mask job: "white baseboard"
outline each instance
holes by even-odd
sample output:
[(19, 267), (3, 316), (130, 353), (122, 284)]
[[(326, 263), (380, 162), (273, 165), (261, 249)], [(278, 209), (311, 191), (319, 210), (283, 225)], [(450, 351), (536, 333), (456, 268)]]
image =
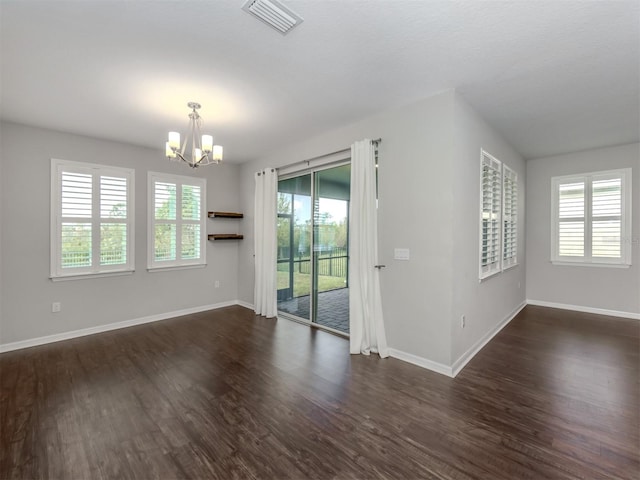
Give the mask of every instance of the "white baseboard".
[(421, 357), (405, 352), (391, 348), (389, 348), (389, 355), (394, 358), (410, 363), (437, 373), (453, 377), (453, 373), (452, 368), (446, 365)]
[(629, 312), (612, 310), (583, 306), (574, 305), (528, 299), (525, 301), (530, 305), (547, 307), (595, 314), (619, 317), (640, 320), (640, 313)]
[(255, 311), (254, 306), (254, 305), (244, 301), (238, 300), (236, 300), (236, 304), (245, 308)]
[(15, 342), (4, 344), (0, 344), (0, 353), (56, 342), (70, 339), (109, 331), (167, 319), (221, 308), (238, 304), (238, 301), (233, 300), (214, 304), (200, 306), (133, 319), (104, 325), (76, 330)]
[(390, 348), (389, 353), (391, 357), (408, 362), (426, 369), (455, 378), (468, 362), (499, 332), (527, 305), (525, 301), (480, 339), (456, 361), (450, 366), (408, 353)]
[(512, 312), (482, 337), (470, 348), (455, 361), (451, 367), (452, 373), (452, 377), (457, 376), (460, 372), (473, 357), (503, 329), (527, 304), (527, 302), (523, 302)]
[[(454, 378), (475, 355), (524, 308), (527, 304), (590, 313), (620, 317), (640, 320), (640, 314), (634, 313), (602, 309), (528, 299), (486, 334), (450, 366), (389, 347), (389, 353), (392, 357), (447, 376)], [(120, 322), (66, 332), (15, 342), (0, 345), (0, 353), (51, 343), (128, 327), (221, 308), (234, 305), (238, 305), (253, 311), (255, 307), (250, 303), (239, 300), (234, 300), (213, 304), (200, 306), (138, 318)]]

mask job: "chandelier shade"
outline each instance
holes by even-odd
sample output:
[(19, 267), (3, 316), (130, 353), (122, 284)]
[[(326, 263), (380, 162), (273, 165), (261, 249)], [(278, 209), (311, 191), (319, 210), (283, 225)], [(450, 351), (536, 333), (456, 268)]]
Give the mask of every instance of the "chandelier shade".
[(205, 165), (218, 164), (222, 161), (223, 155), (223, 146), (213, 144), (213, 135), (201, 134), (202, 119), (197, 110), (201, 108), (201, 104), (194, 102), (190, 102), (186, 105), (192, 110), (189, 114), (189, 125), (184, 143), (181, 143), (181, 136), (179, 132), (171, 131), (168, 135), (168, 140), (165, 146), (165, 153), (167, 158), (176, 161), (183, 161), (193, 168)]

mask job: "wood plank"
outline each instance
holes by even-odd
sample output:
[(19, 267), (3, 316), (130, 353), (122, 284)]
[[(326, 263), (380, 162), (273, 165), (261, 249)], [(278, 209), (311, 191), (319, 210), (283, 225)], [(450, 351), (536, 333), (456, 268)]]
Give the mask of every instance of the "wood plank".
[(243, 239), (243, 235), (241, 234), (209, 234), (208, 237), (209, 240), (236, 240)]
[(239, 305), (0, 355), (0, 479), (49, 478), (230, 478), (327, 479), (339, 478), (528, 479), (636, 479), (640, 470), (639, 377), (640, 324), (635, 321), (528, 306), (506, 327), (453, 380), (398, 360), (349, 355), (348, 340), (286, 320), (264, 319)]
[(243, 213), (235, 212), (229, 212), (213, 211), (209, 211), (208, 213), (208, 217), (213, 218), (243, 218)]

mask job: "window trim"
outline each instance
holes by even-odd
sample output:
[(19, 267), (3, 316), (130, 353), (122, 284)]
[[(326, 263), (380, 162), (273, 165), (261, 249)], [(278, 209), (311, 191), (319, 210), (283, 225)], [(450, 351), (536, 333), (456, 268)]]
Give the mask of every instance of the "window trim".
[[(202, 267), (206, 266), (207, 234), (206, 179), (204, 178), (149, 171), (147, 177), (148, 208), (147, 223), (147, 271), (156, 272)], [(177, 203), (176, 208), (176, 238), (177, 242), (176, 251), (180, 252), (181, 241), (179, 237), (183, 219), (178, 219), (181, 203), (181, 193), (184, 185), (198, 186), (201, 188), (200, 209), (200, 257), (196, 259), (178, 259), (170, 261), (155, 261), (155, 188), (153, 183), (157, 181), (176, 184), (180, 188), (176, 192)]]
[[(135, 271), (135, 170), (130, 168), (84, 162), (80, 162), (61, 159), (51, 158), (51, 170), (50, 179), (51, 183), (50, 200), (50, 272), (49, 278), (53, 281), (72, 280), (129, 274)], [(92, 186), (99, 185), (100, 176), (115, 176), (127, 178), (127, 214), (125, 222), (127, 230), (126, 263), (117, 265), (102, 265), (94, 261), (90, 267), (83, 267), (63, 269), (61, 263), (61, 226), (63, 221), (62, 208), (61, 176), (63, 172), (72, 172), (92, 175)], [(87, 223), (92, 223), (92, 235), (99, 235), (99, 229), (101, 222), (100, 211), (100, 189), (92, 189), (92, 215)], [(94, 259), (100, 255), (100, 242), (92, 242), (92, 255)], [(95, 231), (94, 225), (98, 227)]]
[[(626, 168), (567, 175), (551, 177), (551, 219), (550, 260), (553, 265), (574, 266), (590, 266), (616, 268), (628, 268), (632, 263), (631, 241), (626, 240), (631, 238), (632, 226), (632, 168)], [(593, 204), (592, 200), (593, 180), (621, 178), (621, 211), (620, 258), (610, 257), (592, 257), (592, 231), (593, 217), (592, 212)], [(559, 245), (559, 186), (571, 182), (584, 182), (584, 256), (562, 256), (558, 255)]]

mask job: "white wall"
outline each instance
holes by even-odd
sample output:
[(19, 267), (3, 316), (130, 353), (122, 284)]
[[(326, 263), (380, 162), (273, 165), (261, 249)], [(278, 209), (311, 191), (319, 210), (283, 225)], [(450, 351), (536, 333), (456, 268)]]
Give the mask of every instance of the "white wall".
[[(512, 148), (460, 97), (456, 95), (454, 120), (455, 128), (455, 146), (453, 196), (454, 227), (453, 236), (453, 299), (451, 332), (452, 338), (452, 357), (454, 364), (488, 334), (492, 333), (501, 322), (511, 316), (525, 301), (525, 181), (526, 171), (524, 159)], [(518, 176), (518, 222), (517, 255), (518, 265), (479, 282), (480, 152), (482, 148), (516, 172)], [(466, 326), (462, 329), (461, 314), (466, 316)]]
[[(161, 148), (155, 150), (3, 122), (1, 152), (2, 173), (1, 194), (2, 214), (1, 251), (1, 305), (0, 345), (81, 329), (223, 302), (237, 300), (237, 282), (238, 242), (207, 242), (207, 264), (206, 268), (148, 273), (146, 269), (147, 233), (147, 170), (207, 177), (207, 209), (235, 211), (239, 209), (239, 167), (225, 164), (192, 170), (185, 165), (172, 163), (165, 159)], [(55, 158), (135, 168), (135, 271), (132, 275), (57, 282), (49, 280), (50, 168), (50, 158)], [(207, 219), (209, 233), (220, 232), (226, 228), (236, 233), (236, 225), (218, 225)], [(51, 304), (54, 300), (62, 303), (62, 312), (51, 314)], [(220, 289), (214, 289), (214, 280), (221, 281)]]
[[(444, 364), (450, 363), (449, 319), (451, 314), (451, 192), (450, 185), (451, 167), (452, 135), (453, 92), (446, 92), (418, 103), (378, 115), (299, 143), (243, 166), (241, 175), (243, 207), (248, 216), (245, 227), (246, 241), (240, 249), (239, 298), (253, 304), (253, 232), (254, 172), (266, 166), (277, 167), (347, 147), (357, 139), (382, 137), (379, 153), (379, 262), (388, 266), (381, 273), (382, 299), (389, 345), (396, 349)], [(411, 261), (393, 261), (393, 247), (410, 248)]]
[[(495, 134), (455, 92), (448, 91), (423, 101), (378, 115), (299, 143), (243, 166), (241, 176), (243, 208), (249, 215), (245, 228), (248, 241), (242, 245), (240, 254), (239, 293), (241, 299), (249, 303), (253, 302), (253, 173), (266, 166), (277, 167), (349, 146), (356, 139), (381, 137), (379, 164), (379, 239), (380, 263), (388, 265), (381, 273), (382, 300), (389, 345), (393, 349), (449, 367), (469, 348), (474, 345), (524, 301), (524, 161)], [(520, 176), (521, 200), (521, 264), (510, 271), (478, 284), (479, 160), (481, 146), (486, 148), (514, 168)], [(393, 250), (398, 247), (411, 249), (410, 261), (393, 260)], [(467, 314), (469, 321), (463, 332), (457, 329), (460, 313)]]
[[(0, 345), (2, 342), (2, 332), (3, 318), (4, 304), (2, 296), (3, 288), (3, 281), (2, 268), (3, 264), (2, 245), (4, 217), (3, 209), (4, 207), (4, 195), (1, 193), (4, 191), (3, 174), (3, 157), (0, 150)], [(3, 144), (3, 131), (0, 124), (0, 149)]]
[[(527, 161), (527, 298), (531, 300), (630, 313), (640, 313), (640, 144), (630, 144), (532, 160)], [(632, 237), (625, 240), (632, 242), (632, 265), (629, 269), (580, 266), (555, 266), (550, 263), (550, 254), (551, 177), (556, 176), (582, 173), (632, 167), (633, 202), (632, 217), (633, 230)]]

